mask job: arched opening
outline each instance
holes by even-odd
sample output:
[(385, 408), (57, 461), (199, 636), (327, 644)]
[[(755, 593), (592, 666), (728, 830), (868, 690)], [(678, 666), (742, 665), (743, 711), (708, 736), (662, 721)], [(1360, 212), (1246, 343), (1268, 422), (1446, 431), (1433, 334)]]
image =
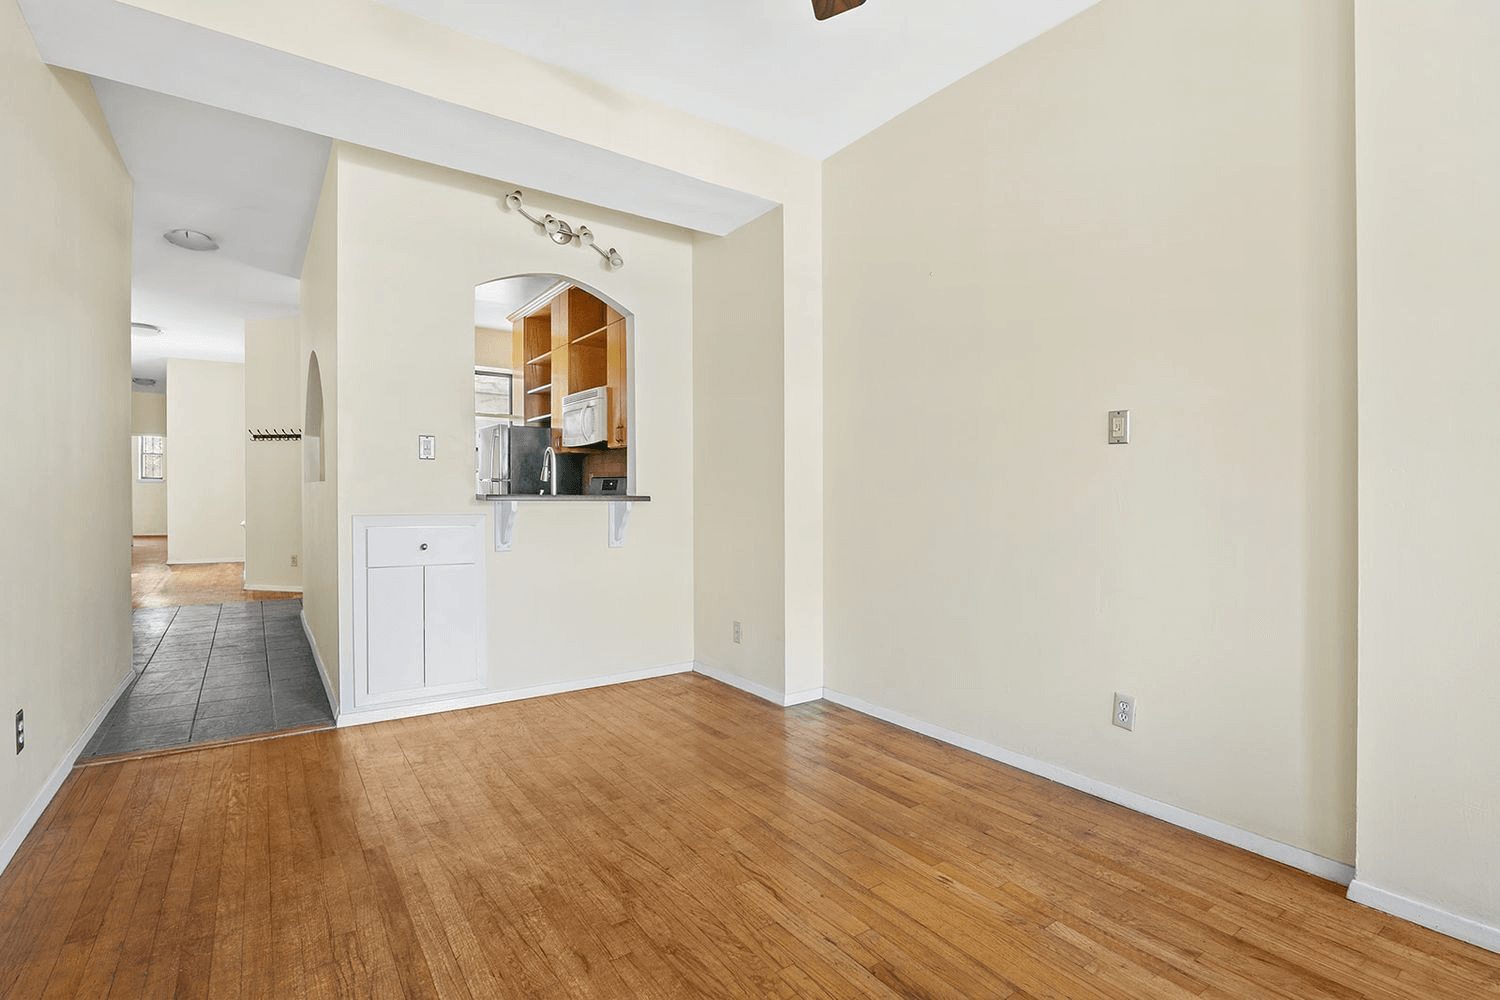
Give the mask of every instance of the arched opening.
[(324, 402), (321, 372), (316, 352), (311, 352), (308, 364), (306, 383), (305, 416), (302, 442), (303, 450), (303, 482), (323, 482), (325, 478), (325, 461), (323, 445), (324, 429)]

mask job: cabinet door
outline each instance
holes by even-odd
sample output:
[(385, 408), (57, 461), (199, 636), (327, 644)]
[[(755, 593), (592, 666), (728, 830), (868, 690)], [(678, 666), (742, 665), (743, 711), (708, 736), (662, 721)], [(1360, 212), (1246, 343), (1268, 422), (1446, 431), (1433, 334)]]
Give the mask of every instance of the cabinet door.
[(628, 443), (627, 411), (628, 388), (626, 342), (627, 336), (626, 321), (621, 318), (611, 322), (606, 330), (607, 344), (607, 383), (609, 387), (609, 427), (607, 441), (609, 448), (624, 448)]
[(478, 626), (482, 612), (479, 602), (482, 584), (479, 574), (482, 568), (476, 564), (426, 566), (425, 571), (426, 632), (425, 637), (425, 685), (428, 689), (459, 685), (472, 685), (478, 680)]
[(367, 569), (366, 601), (367, 661), (366, 692), (373, 697), (420, 691), (424, 687), (423, 566), (400, 566)]

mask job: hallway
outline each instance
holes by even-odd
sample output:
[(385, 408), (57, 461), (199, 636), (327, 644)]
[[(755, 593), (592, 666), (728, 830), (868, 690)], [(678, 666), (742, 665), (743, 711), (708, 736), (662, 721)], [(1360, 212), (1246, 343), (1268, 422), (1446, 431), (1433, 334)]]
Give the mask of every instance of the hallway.
[(238, 562), (167, 565), (167, 537), (158, 535), (139, 535), (132, 538), (132, 607), (137, 608), (161, 608), (230, 602), (287, 600), (301, 597), (297, 592), (249, 591), (244, 589), (244, 563)]
[(80, 757), (80, 761), (182, 747), (308, 727), (332, 727), (333, 716), (300, 621), (300, 599), (136, 610), (133, 617), (132, 666), (140, 675), (112, 709)]

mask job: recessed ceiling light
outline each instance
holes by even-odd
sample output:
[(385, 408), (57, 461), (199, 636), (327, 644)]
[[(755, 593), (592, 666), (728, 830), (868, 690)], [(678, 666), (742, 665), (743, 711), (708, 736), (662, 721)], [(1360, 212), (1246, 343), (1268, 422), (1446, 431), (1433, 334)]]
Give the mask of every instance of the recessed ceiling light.
[(214, 238), (205, 233), (189, 229), (173, 229), (164, 233), (164, 238), (173, 245), (182, 248), (195, 251), (213, 251), (218, 249), (219, 245)]
[(145, 387), (153, 386), (157, 384), (157, 379), (146, 377), (133, 377), (132, 381), (134, 385)]
[(152, 336), (162, 334), (161, 327), (151, 324), (136, 322), (131, 322), (131, 333), (135, 335)]

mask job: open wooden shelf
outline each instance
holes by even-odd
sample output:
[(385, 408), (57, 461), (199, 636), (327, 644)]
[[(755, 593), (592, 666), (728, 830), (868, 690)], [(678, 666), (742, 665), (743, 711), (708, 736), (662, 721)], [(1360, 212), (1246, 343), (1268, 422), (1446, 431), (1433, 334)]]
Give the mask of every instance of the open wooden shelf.
[[(585, 475), (626, 475), (628, 440), (626, 417), (628, 412), (627, 331), (625, 318), (600, 299), (583, 289), (569, 285), (527, 314), (512, 314), (514, 367), (523, 379), (524, 418), (528, 424), (551, 426), (554, 449), (585, 454)], [(608, 386), (610, 431), (605, 444), (579, 448), (564, 448), (561, 443), (563, 398), (572, 393)]]

